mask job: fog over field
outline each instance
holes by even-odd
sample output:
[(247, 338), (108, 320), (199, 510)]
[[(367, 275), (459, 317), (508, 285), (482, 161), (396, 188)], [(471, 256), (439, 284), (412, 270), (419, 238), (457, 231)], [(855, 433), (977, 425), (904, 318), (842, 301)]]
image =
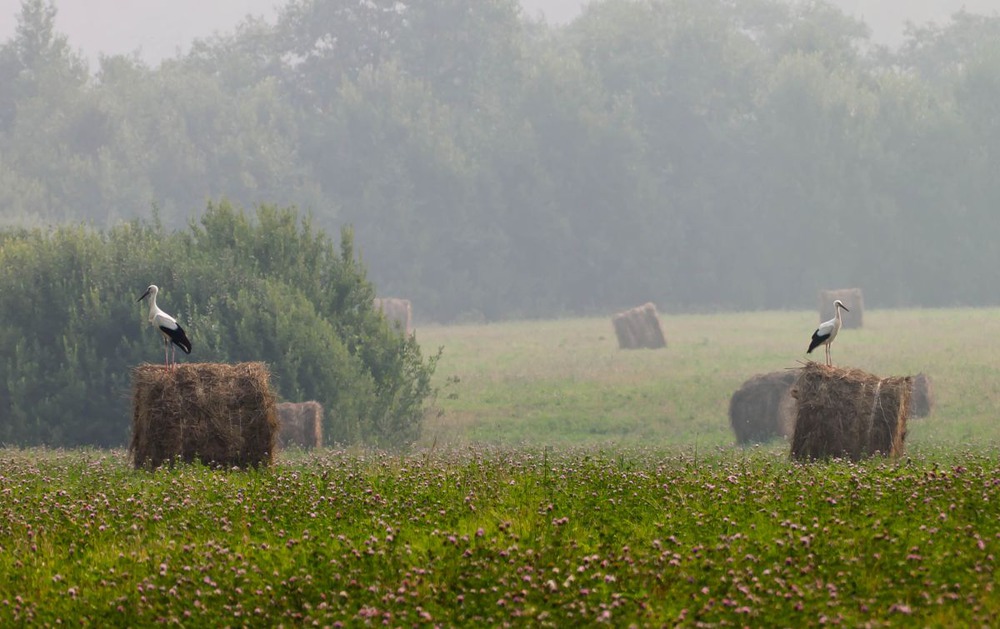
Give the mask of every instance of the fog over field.
[(988, 2), (810, 2), (791, 0), (604, 0), (588, 3), (548, 0), (309, 1), (151, 2), (0, 0), (0, 227), (37, 227), (81, 223), (100, 229), (155, 215), (167, 230), (183, 229), (220, 199), (246, 209), (265, 204), (302, 209), (326, 235), (348, 226), (378, 294), (411, 299), (415, 320), (455, 322), (606, 314), (652, 301), (665, 313), (813, 308), (819, 289), (858, 287), (872, 308), (1000, 305), (999, 180), (995, 175), (1000, 133), (995, 104), (1000, 98), (1000, 17), (954, 10), (992, 10)]

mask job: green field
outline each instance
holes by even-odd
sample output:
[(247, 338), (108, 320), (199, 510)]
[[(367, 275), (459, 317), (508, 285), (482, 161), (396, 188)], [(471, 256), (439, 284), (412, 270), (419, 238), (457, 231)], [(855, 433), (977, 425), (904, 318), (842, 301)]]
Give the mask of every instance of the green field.
[[(741, 384), (755, 374), (797, 367), (808, 358), (823, 360), (823, 353), (804, 354), (812, 332), (819, 321), (814, 312), (765, 312), (735, 314), (660, 316), (669, 345), (665, 350), (618, 351), (610, 319), (583, 319), (419, 328), (416, 334), (426, 348), (445, 347), (438, 369), (439, 413), (428, 420), (425, 440), (470, 441), (517, 445), (635, 444), (690, 447), (727, 445), (734, 442), (728, 424), (728, 399)], [(910, 423), (909, 444), (994, 444), (1000, 436), (1000, 308), (866, 311), (863, 329), (843, 329), (833, 346), (833, 361), (839, 366), (859, 368), (881, 376), (929, 374), (937, 401), (931, 418)]]
[(938, 405), (930, 417), (911, 422), (907, 456), (897, 461), (792, 463), (782, 441), (745, 450), (733, 447), (725, 411), (732, 391), (754, 373), (797, 366), (816, 320), (812, 312), (662, 317), (670, 347), (661, 351), (618, 352), (609, 321), (592, 319), (420, 328), (417, 336), (424, 345), (446, 347), (436, 375), (441, 389), (420, 445), (409, 453), (332, 450), (286, 453), (269, 469), (246, 472), (213, 470), (196, 464), (148, 473), (131, 470), (122, 451), (0, 450), (0, 626), (146, 626), (158, 624), (189, 626), (554, 626), (608, 624), (612, 626), (997, 626), (1000, 620), (995, 558), (1000, 546), (1000, 467), (996, 425), (999, 309), (867, 312), (864, 330), (845, 330), (834, 346), (835, 362), (885, 375), (926, 372), (933, 380)]

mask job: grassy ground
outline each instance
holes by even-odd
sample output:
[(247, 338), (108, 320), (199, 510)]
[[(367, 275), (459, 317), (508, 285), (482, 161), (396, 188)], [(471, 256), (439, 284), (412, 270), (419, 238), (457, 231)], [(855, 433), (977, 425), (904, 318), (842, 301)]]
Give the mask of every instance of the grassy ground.
[[(446, 348), (437, 373), (439, 387), (438, 412), (427, 423), (425, 442), (478, 441), (508, 444), (655, 444), (668, 446), (721, 445), (733, 442), (728, 423), (728, 399), (743, 382), (755, 374), (795, 367), (808, 358), (823, 360), (823, 354), (804, 354), (817, 319), (813, 312), (766, 312), (737, 314), (661, 316), (669, 346), (664, 350), (619, 351), (609, 319), (584, 319), (420, 328), (417, 336), (424, 346)], [(860, 368), (882, 376), (927, 373), (932, 379), (937, 404), (930, 419), (911, 422), (911, 445), (990, 443), (1000, 438), (1000, 321), (999, 309), (866, 311), (863, 329), (843, 330), (832, 348), (835, 364)]]
[(998, 452), (940, 452), (903, 462), (792, 464), (781, 451), (672, 453), (657, 449), (499, 449), (480, 446), (406, 456), (328, 451), (291, 457), (261, 472), (221, 472), (194, 465), (151, 473), (130, 471), (122, 452), (0, 451), (0, 626), (149, 626), (159, 624), (190, 626), (567, 626), (576, 625), (649, 626), (997, 626), (1000, 604), (995, 582), (1000, 537)]
[(251, 472), (218, 471), (194, 464), (150, 473), (132, 470), (123, 451), (0, 450), (0, 626), (146, 626), (158, 624), (189, 626), (565, 626), (607, 623), (613, 626), (998, 626), (1000, 599), (995, 583), (1000, 537), (1000, 470), (997, 427), (1000, 309), (867, 312), (865, 329), (844, 331), (834, 346), (834, 361), (884, 375), (925, 372), (933, 378), (938, 404), (929, 418), (912, 422), (907, 456), (897, 461), (792, 463), (782, 441), (746, 450), (733, 447), (726, 415), (730, 393), (752, 374), (797, 366), (816, 320), (810, 312), (663, 317), (671, 347), (662, 351), (618, 352), (609, 321), (595, 319), (426, 328), (418, 331), (422, 344), (446, 346), (437, 376), (441, 391), (421, 446), (407, 454), (330, 450), (284, 453), (272, 468)]

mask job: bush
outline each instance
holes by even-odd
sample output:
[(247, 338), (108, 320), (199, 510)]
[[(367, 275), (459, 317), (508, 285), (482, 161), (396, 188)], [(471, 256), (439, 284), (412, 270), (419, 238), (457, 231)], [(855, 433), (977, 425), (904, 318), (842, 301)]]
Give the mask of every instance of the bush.
[(327, 409), (324, 430), (332, 442), (398, 446), (411, 442), (418, 434), (436, 357), (424, 360), (416, 341), (393, 333), (372, 307), (373, 289), (354, 254), (351, 230), (342, 231), (340, 249), (294, 210), (262, 206), (252, 217), (226, 203), (211, 204), (199, 222), (180, 232), (167, 232), (158, 222), (130, 222), (104, 232), (80, 227), (2, 233), (0, 246), (0, 322), (0, 442), (22, 445), (121, 445), (127, 440), (129, 372), (136, 363), (162, 359), (159, 335), (151, 329), (136, 299), (150, 282), (161, 286), (160, 306), (178, 318), (195, 344), (191, 360), (220, 362), (261, 360), (269, 363), (279, 395), (291, 400), (316, 399)]

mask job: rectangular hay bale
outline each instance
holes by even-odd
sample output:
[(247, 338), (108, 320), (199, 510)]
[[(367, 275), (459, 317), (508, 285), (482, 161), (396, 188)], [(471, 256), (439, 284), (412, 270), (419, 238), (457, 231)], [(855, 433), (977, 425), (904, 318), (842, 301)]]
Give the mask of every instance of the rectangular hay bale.
[(399, 298), (375, 298), (373, 302), (373, 306), (376, 310), (380, 311), (389, 323), (394, 326), (407, 336), (413, 334), (412, 315), (412, 305), (410, 300)]
[(623, 349), (630, 349), (638, 347), (626, 313), (620, 313), (613, 316), (612, 321), (619, 347)]
[(666, 347), (667, 343), (661, 327), (655, 304), (647, 303), (643, 305), (617, 314), (612, 317), (612, 321), (620, 349), (657, 349)]
[(897, 457), (903, 453), (911, 385), (911, 377), (896, 377), (882, 378), (858, 369), (845, 369), (809, 362), (803, 367), (791, 393), (797, 401), (797, 414), (791, 449), (792, 459), (809, 460), (837, 457), (858, 461), (878, 453), (884, 456)]
[(129, 449), (135, 468), (153, 469), (176, 460), (228, 467), (255, 467), (272, 464), (277, 432), (276, 396), (271, 389), (269, 369), (261, 361), (233, 364), (207, 363), (184, 363), (170, 369), (160, 365), (142, 364), (132, 370), (132, 435)]

